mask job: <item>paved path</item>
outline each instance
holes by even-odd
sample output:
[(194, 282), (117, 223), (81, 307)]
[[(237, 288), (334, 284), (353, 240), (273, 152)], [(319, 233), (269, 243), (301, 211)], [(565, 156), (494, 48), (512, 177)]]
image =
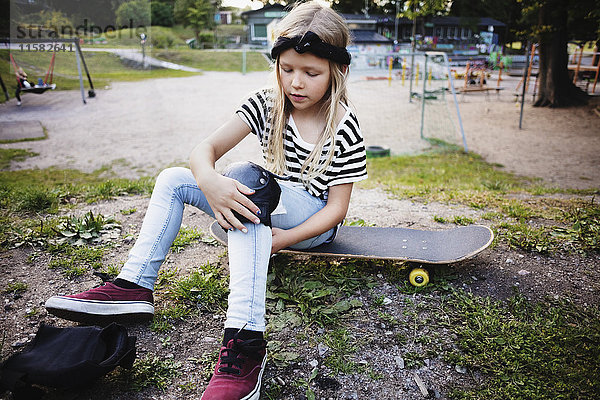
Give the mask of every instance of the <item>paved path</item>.
[(202, 70), (182, 65), (160, 60), (143, 54), (141, 50), (132, 48), (130, 49), (98, 48), (87, 48), (81, 48), (85, 52), (112, 52), (121, 58), (131, 60), (146, 66), (150, 66), (190, 72), (202, 72)]

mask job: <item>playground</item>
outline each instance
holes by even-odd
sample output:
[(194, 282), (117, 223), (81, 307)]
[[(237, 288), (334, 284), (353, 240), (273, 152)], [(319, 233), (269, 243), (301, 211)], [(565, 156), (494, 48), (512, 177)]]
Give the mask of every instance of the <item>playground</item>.
[[(207, 135), (231, 114), (242, 97), (254, 89), (269, 84), (268, 72), (236, 73), (207, 72), (197, 76), (134, 82), (113, 82), (109, 88), (98, 88), (98, 98), (89, 98), (84, 106), (77, 91), (56, 91), (40, 96), (26, 95), (24, 107), (16, 108), (14, 100), (0, 105), (0, 127), (4, 136), (17, 129), (23, 137), (40, 137), (47, 131), (48, 138), (44, 141), (2, 144), (3, 148), (26, 148), (40, 155), (14, 164), (11, 168), (46, 168), (52, 166), (75, 168), (88, 172), (110, 164), (119, 176), (130, 177), (155, 174), (167, 165), (186, 163), (190, 147)], [(505, 89), (499, 93), (466, 93), (457, 95), (468, 148), (491, 163), (502, 165), (505, 170), (522, 175), (541, 178), (548, 184), (566, 188), (600, 188), (600, 175), (595, 172), (600, 164), (598, 126), (599, 116), (593, 111), (599, 102), (597, 97), (591, 98), (589, 107), (557, 110), (531, 107), (531, 96), (526, 96), (522, 126), (519, 130), (520, 107), (513, 96), (521, 78), (504, 75), (502, 85)], [(367, 145), (388, 146), (393, 154), (417, 154), (430, 146), (420, 138), (417, 126), (407, 126), (405, 118), (414, 117), (418, 125), (418, 108), (412, 115), (407, 112), (408, 87), (397, 80), (367, 80), (359, 74), (352, 76), (349, 87), (352, 105), (356, 108)], [(260, 150), (250, 142), (242, 150), (235, 150), (225, 162), (241, 158), (260, 159)]]
[[(339, 311), (335, 325), (301, 319), (296, 311), (305, 304), (289, 303), (276, 279), (269, 288), (273, 301), (269, 340), (275, 343), (265, 375), (264, 398), (301, 398), (310, 392), (318, 398), (359, 399), (378, 393), (378, 399), (449, 398), (453, 389), (467, 390), (490, 381), (504, 373), (491, 369), (488, 376), (456, 355), (457, 333), (452, 327), (461, 313), (450, 307), (465, 300), (451, 294), (463, 290), (479, 298), (510, 302), (516, 308), (539, 302), (567, 314), (570, 329), (598, 328), (599, 315), (578, 312), (599, 301), (600, 259), (597, 251), (586, 252), (577, 247), (550, 251), (524, 232), (523, 237), (502, 224), (542, 228), (556, 224), (567, 231), (572, 219), (555, 217), (576, 207), (597, 212), (597, 195), (600, 188), (600, 120), (597, 96), (585, 107), (555, 110), (531, 107), (531, 96), (526, 96), (522, 126), (519, 130), (520, 105), (513, 96), (521, 78), (503, 76), (502, 91), (456, 94), (468, 148), (478, 166), (512, 174), (549, 189), (512, 193), (503, 181), (486, 180), (491, 200), (453, 198), (473, 195), (470, 190), (450, 186), (451, 195), (423, 193), (404, 195), (374, 170), (369, 183), (355, 187), (347, 220), (383, 226), (441, 229), (472, 222), (493, 226), (499, 238), (489, 250), (452, 268), (439, 268), (431, 286), (421, 291), (406, 287), (402, 269), (397, 265), (276, 258), (274, 277), (288, 264), (300, 266), (286, 270), (290, 280), (306, 285), (297, 290), (315, 296), (310, 305), (311, 315), (330, 316), (324, 309)], [(9, 170), (74, 169), (85, 172), (103, 170), (106, 177), (136, 178), (155, 175), (165, 166), (186, 165), (191, 148), (228, 118), (244, 95), (268, 83), (268, 72), (205, 72), (201, 75), (131, 82), (116, 82), (96, 89), (96, 96), (83, 105), (79, 90), (49, 92), (41, 96), (24, 95), (20, 108), (13, 99), (0, 105), (0, 131), (3, 149), (25, 149), (38, 155), (12, 161)], [(117, 372), (81, 393), (69, 393), (70, 398), (103, 399), (198, 399), (207, 382), (213, 348), (218, 341), (223, 320), (222, 311), (208, 312), (198, 304), (190, 314), (177, 315), (166, 309), (174, 298), (167, 285), (158, 287), (156, 324), (127, 326), (138, 339), (139, 370), (163, 371), (163, 375), (144, 378)], [(7, 332), (1, 356), (19, 351), (43, 322), (63, 326), (71, 324), (47, 315), (42, 306), (49, 295), (75, 293), (100, 283), (91, 271), (70, 278), (47, 266), (59, 259), (57, 254), (22, 245), (0, 253), (0, 282), (25, 283), (23, 291), (0, 287), (5, 312), (1, 321)], [(388, 146), (393, 154), (407, 157), (406, 170), (432, 147), (407, 120), (408, 87), (398, 80), (366, 79), (365, 74), (351, 74), (349, 92), (368, 146)], [(142, 195), (125, 195), (90, 203), (72, 198), (59, 215), (115, 215), (122, 229), (100, 257), (103, 266), (121, 266), (141, 223), (148, 199)], [(206, 235), (211, 219), (188, 207), (183, 218), (188, 233), (201, 232), (195, 240), (168, 255), (162, 282), (182, 281), (207, 262), (226, 269), (225, 248), (217, 245)], [(309, 290), (309, 283), (321, 288), (316, 276), (302, 276), (310, 262), (332, 273), (340, 290), (326, 299), (352, 299), (346, 303), (328, 303)], [(251, 137), (220, 161), (220, 166), (242, 159), (260, 160), (260, 149)], [(443, 173), (425, 162), (417, 189), (435, 188), (434, 180), (424, 172)], [(484, 339), (520, 353), (492, 332)], [(539, 373), (553, 374), (553, 367), (541, 364)], [(323, 287), (332, 294), (332, 282), (323, 277)], [(44, 217), (34, 214), (34, 231)], [(528, 359), (539, 355), (526, 346)], [(60, 391), (47, 398), (65, 398)], [(346, 267), (349, 275), (335, 275)], [(513, 329), (521, 334), (526, 329), (520, 326)], [(139, 385), (130, 390), (132, 380)]]

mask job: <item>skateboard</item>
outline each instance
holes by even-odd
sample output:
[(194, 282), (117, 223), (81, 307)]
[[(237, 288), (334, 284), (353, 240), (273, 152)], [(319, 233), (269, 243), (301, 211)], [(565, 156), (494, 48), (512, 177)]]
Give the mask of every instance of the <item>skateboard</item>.
[[(492, 243), (494, 236), (492, 230), (486, 226), (472, 225), (439, 231), (404, 228), (358, 226), (341, 226), (334, 241), (306, 250), (283, 249), (280, 253), (311, 255), (329, 257), (341, 257), (386, 260), (403, 261), (427, 264), (452, 264), (472, 257), (484, 250)], [(409, 282), (415, 286), (425, 286), (429, 281), (429, 274), (425, 268), (414, 268), (409, 275)], [(227, 245), (227, 234), (216, 221), (210, 226), (210, 233), (219, 243)]]

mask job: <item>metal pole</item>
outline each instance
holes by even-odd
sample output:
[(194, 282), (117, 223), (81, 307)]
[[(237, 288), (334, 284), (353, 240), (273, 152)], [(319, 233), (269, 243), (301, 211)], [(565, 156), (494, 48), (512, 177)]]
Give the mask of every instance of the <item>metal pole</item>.
[[(421, 122), (420, 131), (420, 135), (421, 139), (424, 139), (423, 131), (424, 127), (424, 115), (425, 111), (426, 91), (427, 75), (425, 72), (423, 75), (423, 80), (422, 99), (421, 97), (422, 105)], [(429, 55), (425, 54), (424, 71), (424, 73), (427, 69), (428, 56)]]
[(242, 54), (242, 74), (244, 75), (246, 74), (247, 64), (247, 58), (246, 49), (244, 46)]
[(400, 6), (399, 0), (396, 0), (395, 3), (396, 7), (395, 22), (395, 36), (396, 44), (400, 43), (399, 42), (398, 31), (399, 22), (398, 20), (399, 8), (399, 4)]
[(442, 53), (445, 61), (446, 65), (448, 65), (448, 74), (450, 82), (450, 86), (455, 106), (461, 134), (463, 142), (463, 145), (465, 153), (469, 152), (462, 122), (462, 120), (457, 100), (455, 88), (450, 66), (447, 55), (446, 53)]
[(0, 86), (1, 86), (5, 96), (7, 102), (8, 100), (9, 102), (9, 95), (6, 87), (0, 75)]
[(78, 45), (76, 47), (76, 52), (77, 52), (76, 56), (77, 68), (79, 77), (80, 87), (81, 94), (83, 103), (86, 104), (83, 81), (81, 67), (81, 60), (80, 62), (81, 51)]
[(412, 102), (412, 92), (414, 73), (414, 56), (415, 58), (414, 49), (413, 52), (411, 54), (411, 66), (409, 76), (410, 76), (409, 87), (409, 103)]
[(524, 101), (526, 93), (527, 81), (527, 77), (529, 66), (529, 42), (527, 42), (526, 55), (525, 60), (526, 58), (526, 65), (523, 72), (523, 86), (521, 99), (520, 114), (519, 125), (519, 129), (522, 129), (522, 124), (524, 105)]
[(84, 57), (83, 53), (79, 44), (79, 43), (78, 39), (74, 39), (74, 42), (79, 51), (80, 58), (87, 76), (89, 85), (90, 85), (90, 89), (88, 92), (88, 96), (92, 98), (93, 97), (95, 97), (95, 91), (89, 71), (86, 63)]
[[(410, 77), (411, 75), (409, 90), (409, 103), (412, 102), (412, 86), (414, 71), (414, 56), (416, 48), (416, 16), (413, 16), (412, 38), (411, 51), (411, 64)], [(414, 4), (413, 7), (415, 7)]]

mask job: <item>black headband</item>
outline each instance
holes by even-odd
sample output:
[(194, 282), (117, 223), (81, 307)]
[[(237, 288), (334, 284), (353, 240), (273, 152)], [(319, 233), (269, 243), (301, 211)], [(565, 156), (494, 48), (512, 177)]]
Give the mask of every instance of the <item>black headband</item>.
[(292, 38), (289, 38), (281, 36), (276, 40), (271, 51), (271, 55), (273, 59), (276, 59), (280, 53), (293, 47), (296, 52), (302, 54), (308, 51), (320, 57), (325, 58), (344, 65), (349, 65), (351, 60), (351, 56), (345, 47), (339, 47), (323, 42), (318, 35), (311, 31), (307, 31), (303, 36), (296, 36)]

